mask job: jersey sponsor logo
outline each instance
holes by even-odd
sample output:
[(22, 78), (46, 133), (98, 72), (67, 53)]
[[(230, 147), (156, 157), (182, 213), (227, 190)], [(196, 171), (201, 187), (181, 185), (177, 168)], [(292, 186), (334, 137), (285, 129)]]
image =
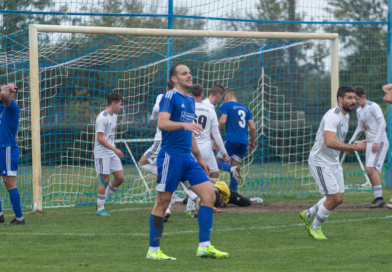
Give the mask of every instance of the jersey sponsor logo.
[(181, 107), (184, 108), (185, 108), (184, 104), (182, 103)]

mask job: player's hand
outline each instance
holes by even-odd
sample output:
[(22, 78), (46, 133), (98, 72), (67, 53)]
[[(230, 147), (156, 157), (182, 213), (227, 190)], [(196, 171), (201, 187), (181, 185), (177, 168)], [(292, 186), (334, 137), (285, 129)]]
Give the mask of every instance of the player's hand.
[(226, 164), (227, 162), (228, 164), (229, 157), (228, 153), (227, 152), (222, 154), (222, 158)]
[(201, 134), (199, 133), (203, 132), (203, 130), (202, 126), (200, 124), (192, 123), (184, 123), (184, 129), (192, 132), (196, 134)]
[(218, 151), (219, 149), (219, 148), (215, 141), (213, 139), (212, 142), (212, 149)]
[(379, 148), (379, 144), (375, 142), (374, 144), (373, 142), (372, 148), (372, 152), (375, 153), (377, 152)]
[(354, 146), (355, 151), (360, 151), (365, 150), (367, 145), (366, 144), (366, 143), (371, 141), (368, 140), (364, 140), (360, 141), (355, 145)]
[(202, 167), (205, 172), (206, 172), (207, 176), (209, 176), (211, 172), (209, 165), (203, 160), (202, 160), (200, 161), (199, 162), (200, 166)]
[(117, 149), (114, 150), (114, 151), (117, 156), (121, 159), (124, 158), (125, 155), (124, 154), (121, 150)]
[(154, 115), (150, 115), (149, 119), (152, 121), (154, 121), (153, 116)]
[(255, 143), (249, 143), (248, 145), (248, 149), (252, 150), (255, 149)]

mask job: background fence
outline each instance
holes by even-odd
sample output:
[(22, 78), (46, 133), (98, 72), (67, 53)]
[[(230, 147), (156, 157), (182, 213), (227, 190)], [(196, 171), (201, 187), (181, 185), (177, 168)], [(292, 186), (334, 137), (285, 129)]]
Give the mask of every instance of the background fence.
[[(220, 0), (168, 1), (108, 0), (38, 1), (18, 0), (10, 1), (0, 0), (0, 11), (2, 27), (0, 41), (0, 79), (4, 82), (15, 81), (21, 90), (18, 103), (22, 110), (18, 142), (21, 152), (18, 184), (25, 207), (30, 207), (32, 202), (31, 181), (31, 141), (29, 89), (28, 40), (28, 23), (90, 26), (206, 30), (304, 32), (335, 32), (340, 34), (340, 84), (365, 86), (367, 98), (380, 104), (387, 118), (388, 136), (392, 141), (391, 107), (383, 103), (381, 85), (391, 81), (391, 20), (392, 0), (312, 0)], [(67, 165), (75, 165), (72, 158), (80, 158), (80, 153), (64, 154), (64, 147), (75, 143), (77, 138), (87, 151), (91, 135), (81, 133), (90, 130), (99, 109), (104, 108), (106, 95), (111, 86), (93, 86), (92, 82), (76, 81), (71, 85), (54, 79), (53, 70), (47, 69), (40, 76), (46, 79), (41, 82), (41, 100), (43, 106), (41, 112), (42, 162), (47, 175), (43, 182), (53, 184), (62, 179), (54, 174), (57, 163), (67, 157)], [(302, 77), (294, 76), (288, 81), (280, 76), (281, 71), (275, 68), (272, 80), (278, 84), (280, 89), (291, 90), (285, 94), (288, 99), (301, 106), (296, 109), (297, 116), (307, 111), (316, 104), (318, 111), (310, 125), (317, 127), (322, 115), (330, 106), (330, 98), (323, 93), (328, 87), (328, 81), (325, 48), (316, 45), (306, 51), (295, 48), (288, 50), (285, 71), (287, 78), (300, 67), (308, 67), (308, 72), (318, 70), (304, 81)], [(141, 98), (147, 103), (138, 106), (135, 125), (143, 128), (126, 137), (137, 138), (152, 138), (155, 126), (147, 121), (153, 102), (153, 98), (162, 90), (154, 90), (151, 94)], [(275, 176), (269, 180), (265, 171), (260, 178), (256, 191), (246, 191), (248, 195), (271, 195), (288, 193), (281, 189), (276, 190), (276, 183), (286, 182), (277, 180)], [(392, 187), (391, 156), (388, 155), (384, 181), (387, 186)], [(277, 163), (276, 156), (267, 156), (268, 145), (259, 159), (260, 165)], [(83, 200), (77, 199), (76, 204), (92, 203), (95, 189), (94, 185), (87, 185), (93, 187)], [(57, 189), (48, 187), (44, 194), (49, 206)], [(140, 156), (150, 143), (133, 146), (134, 155)], [(63, 205), (68, 205), (65, 199), (73, 199), (78, 188), (72, 188), (63, 199)], [(356, 115), (351, 113), (349, 138), (356, 127)], [(57, 55), (53, 55), (40, 63), (42, 67), (50, 67)], [(54, 97), (48, 86), (63, 86), (60, 93)], [(349, 171), (345, 173), (358, 180), (362, 173), (358, 170)], [(312, 102), (303, 103), (303, 97), (312, 90), (313, 96)], [(248, 92), (241, 102), (249, 105), (254, 97)], [(169, 58), (174, 53), (172, 47), (168, 46), (163, 50)], [(0, 192), (1, 199), (6, 200), (8, 196), (3, 186)], [(41, 45), (53, 38), (40, 35)], [(347, 162), (355, 164), (355, 156), (349, 156)], [(309, 59), (314, 55), (320, 56), (315, 63)], [(163, 87), (165, 82), (163, 77), (156, 85)], [(59, 181), (60, 188), (70, 186)], [(133, 165), (129, 158), (123, 163)], [(294, 190), (296, 195), (304, 191)], [(60, 68), (56, 73), (65, 72)], [(82, 172), (78, 178), (84, 178)], [(278, 132), (275, 137), (281, 137)]]

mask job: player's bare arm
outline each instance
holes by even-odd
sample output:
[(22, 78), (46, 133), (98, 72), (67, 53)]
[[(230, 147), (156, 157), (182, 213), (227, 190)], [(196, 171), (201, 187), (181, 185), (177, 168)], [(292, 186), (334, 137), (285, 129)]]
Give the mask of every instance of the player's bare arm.
[(8, 86), (6, 85), (1, 87), (0, 95), (0, 99), (4, 105), (5, 106), (8, 108), (11, 104), (11, 88)]
[(251, 138), (249, 143), (248, 146), (249, 149), (253, 150), (255, 147), (256, 134), (256, 130), (255, 126), (254, 121), (250, 119), (249, 121), (248, 119), (248, 125), (250, 130), (250, 134)]
[(206, 173), (209, 176), (211, 172), (209, 165), (204, 161), (202, 157), (198, 147), (197, 144), (194, 134), (192, 134), (192, 142), (191, 151), (196, 160), (200, 165)]
[(198, 124), (192, 123), (178, 122), (174, 122), (170, 120), (170, 118), (171, 114), (167, 112), (160, 112), (158, 116), (158, 126), (160, 130), (165, 131), (174, 131), (178, 130), (183, 129), (190, 131), (197, 134), (201, 133), (203, 130), (202, 126)]
[(388, 103), (392, 104), (392, 84), (387, 84), (386, 86), (385, 84), (382, 88), (385, 94), (386, 94), (383, 99), (385, 101)]
[(219, 120), (219, 130), (223, 130), (225, 125), (227, 121), (227, 116), (226, 114), (222, 114)]
[(330, 131), (324, 131), (324, 138), (326, 146), (333, 149), (340, 151), (345, 151), (349, 152), (356, 151), (361, 151), (366, 149), (366, 143), (370, 141), (368, 140), (364, 140), (357, 143), (356, 145), (348, 144), (343, 143), (336, 138), (336, 132)]
[(98, 132), (97, 135), (97, 142), (109, 149), (114, 151), (114, 152), (119, 158), (123, 158), (124, 157), (124, 153), (120, 150), (109, 144), (104, 138), (104, 133), (102, 132)]

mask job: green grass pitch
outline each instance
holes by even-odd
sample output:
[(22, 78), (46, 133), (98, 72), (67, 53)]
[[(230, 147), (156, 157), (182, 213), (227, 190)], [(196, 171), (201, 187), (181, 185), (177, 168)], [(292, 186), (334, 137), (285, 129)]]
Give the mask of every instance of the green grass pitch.
[[(231, 213), (225, 212), (215, 215), (211, 242), (219, 249), (231, 253), (228, 260), (199, 259), (195, 257), (198, 241), (198, 229), (197, 220), (186, 216), (180, 211), (174, 213), (165, 227), (161, 245), (161, 249), (167, 254), (178, 259), (174, 262), (145, 260), (148, 247), (149, 219), (152, 204), (131, 204), (117, 205), (109, 204), (105, 207), (112, 217), (99, 217), (95, 215), (95, 207), (91, 206), (68, 208), (45, 209), (43, 214), (25, 212), (26, 226), (12, 226), (0, 225), (0, 271), (183, 271), (367, 271), (390, 271), (392, 246), (392, 210), (382, 209), (367, 211), (334, 211), (323, 226), (323, 231), (329, 239), (325, 241), (317, 241), (309, 237), (298, 215), (299, 211), (291, 212)], [(289, 203), (314, 203), (321, 195), (302, 197), (265, 198), (264, 202)], [(372, 193), (347, 193), (345, 203), (368, 203), (372, 198)], [(12, 219), (12, 211), (6, 210), (5, 214), (7, 223)], [(384, 191), (385, 198), (389, 199), (392, 191)]]

